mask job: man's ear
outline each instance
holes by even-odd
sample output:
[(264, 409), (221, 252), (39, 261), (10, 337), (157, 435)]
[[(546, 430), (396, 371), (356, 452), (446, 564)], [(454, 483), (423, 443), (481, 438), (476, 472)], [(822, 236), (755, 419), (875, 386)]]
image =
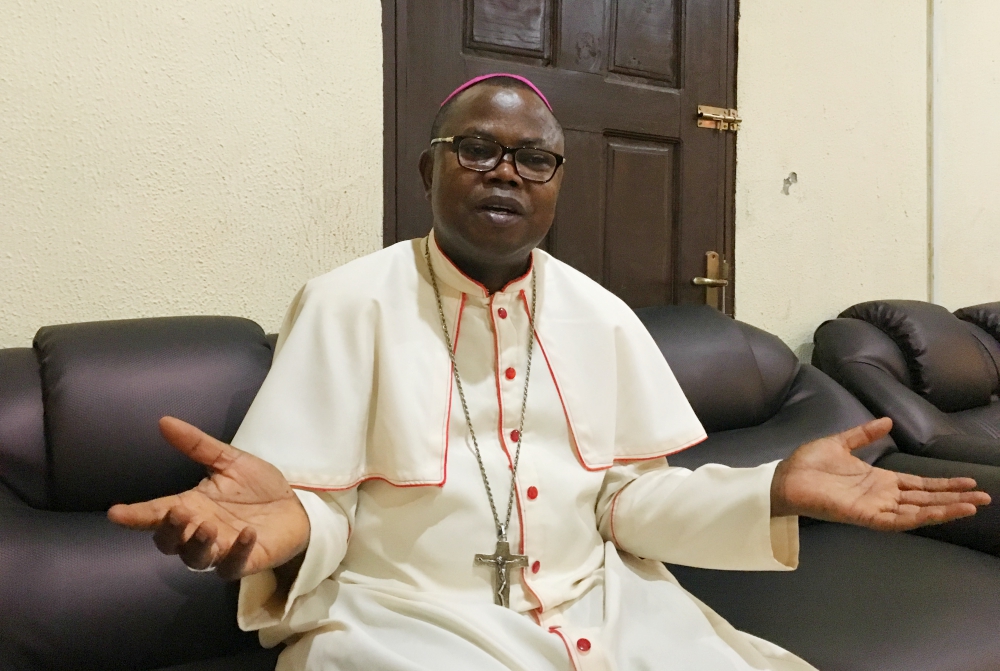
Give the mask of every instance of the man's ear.
[(432, 149), (428, 149), (423, 151), (420, 156), (418, 165), (426, 196), (429, 200), (433, 181), (434, 158), (432, 154)]

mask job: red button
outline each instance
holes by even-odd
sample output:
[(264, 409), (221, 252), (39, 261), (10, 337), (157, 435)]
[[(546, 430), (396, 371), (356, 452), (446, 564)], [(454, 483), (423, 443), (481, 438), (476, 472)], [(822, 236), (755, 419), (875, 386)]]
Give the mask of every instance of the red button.
[(503, 307), (499, 308), (497, 312), (498, 316), (502, 319), (505, 319), (507, 316), (507, 312)]
[(588, 652), (591, 648), (591, 644), (589, 640), (585, 638), (580, 638), (577, 642), (577, 647), (579, 651), (584, 652)]
[(506, 379), (511, 380), (515, 379), (516, 373), (516, 372), (514, 368), (510, 367), (506, 369), (505, 374)]
[(527, 491), (527, 497), (531, 500), (537, 499), (538, 494), (538, 489), (534, 486), (530, 486)]
[(519, 431), (515, 429), (510, 432), (510, 438), (512, 442), (516, 443), (519, 441), (520, 437)]
[(540, 562), (538, 561), (534, 561), (531, 567), (532, 574), (533, 573), (537, 574), (539, 572), (540, 568)]

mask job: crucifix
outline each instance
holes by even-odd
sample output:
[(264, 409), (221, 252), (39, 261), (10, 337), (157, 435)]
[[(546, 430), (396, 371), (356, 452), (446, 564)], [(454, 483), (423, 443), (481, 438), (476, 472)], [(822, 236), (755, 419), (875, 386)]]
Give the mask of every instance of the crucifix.
[(496, 604), (505, 607), (509, 607), (510, 573), (511, 569), (527, 567), (527, 557), (523, 555), (510, 555), (509, 544), (506, 540), (498, 540), (495, 553), (491, 555), (477, 554), (474, 561), (479, 564), (491, 565), (494, 570), (494, 596)]

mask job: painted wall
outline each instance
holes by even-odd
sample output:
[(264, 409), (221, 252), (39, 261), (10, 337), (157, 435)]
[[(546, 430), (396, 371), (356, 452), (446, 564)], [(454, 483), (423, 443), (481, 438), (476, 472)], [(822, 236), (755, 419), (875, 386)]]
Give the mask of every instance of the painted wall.
[(995, 31), (1000, 24), (1000, 4), (994, 0), (934, 0), (933, 64), (933, 221), (934, 255), (933, 300), (951, 309), (989, 301), (1000, 301), (1000, 135), (1000, 123), (978, 118), (977, 110), (991, 111), (1000, 109), (1000, 44)]
[[(40, 325), (98, 319), (201, 313), (246, 315), (275, 330), (289, 298), (304, 280), (381, 246), (381, 20), (379, 3), (367, 2), (163, 3), (110, 0), (98, 3), (12, 3), (0, 25), (0, 289), (0, 346), (27, 345)], [(741, 3), (738, 92), (744, 123), (737, 142), (737, 316), (779, 335), (806, 359), (814, 327), (854, 302), (885, 297), (934, 299), (952, 308), (1000, 297), (1000, 164), (1000, 127), (988, 115), (1000, 102), (1000, 48), (989, 32), (1000, 20), (1000, 4), (993, 1), (755, 0)], [(969, 107), (984, 112), (978, 120), (966, 115)]]
[(269, 330), (276, 328), (293, 293), (308, 278), (381, 246), (382, 117), (381, 10), (378, 2), (155, 2), (151, 0), (123, 0), (85, 3), (7, 2), (0, 26), (0, 284), (0, 346), (27, 346), (41, 325), (88, 320), (186, 314), (232, 314), (253, 318)]
[(779, 335), (805, 360), (811, 355), (811, 335), (818, 325), (856, 302), (879, 298), (926, 299), (928, 283), (927, 134), (927, 8), (925, 3), (901, 0), (874, 3), (869, 0), (820, 1), (756, 0), (742, 3), (739, 29), (738, 108), (745, 122), (738, 135), (736, 213), (737, 317)]

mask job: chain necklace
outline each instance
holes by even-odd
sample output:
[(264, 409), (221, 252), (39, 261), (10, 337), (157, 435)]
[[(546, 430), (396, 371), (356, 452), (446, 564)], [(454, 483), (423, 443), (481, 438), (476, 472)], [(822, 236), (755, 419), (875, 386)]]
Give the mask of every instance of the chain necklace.
[(497, 534), (497, 546), (493, 555), (476, 554), (475, 563), (491, 566), (494, 570), (494, 600), (497, 605), (509, 608), (510, 570), (527, 566), (527, 556), (510, 554), (507, 536), (515, 496), (517, 471), (522, 441), (534, 339), (534, 320), (536, 304), (536, 275), (532, 271), (531, 284), (532, 297), (529, 315), (529, 340), (527, 348), (527, 359), (521, 412), (511, 476), (511, 482), (505, 519), (501, 523), (471, 420), (455, 356), (455, 350), (446, 321), (436, 275), (430, 258), (428, 237), (425, 241), (424, 254), (435, 296), (442, 329), (451, 361), (453, 374), (477, 461), (486, 490)]

